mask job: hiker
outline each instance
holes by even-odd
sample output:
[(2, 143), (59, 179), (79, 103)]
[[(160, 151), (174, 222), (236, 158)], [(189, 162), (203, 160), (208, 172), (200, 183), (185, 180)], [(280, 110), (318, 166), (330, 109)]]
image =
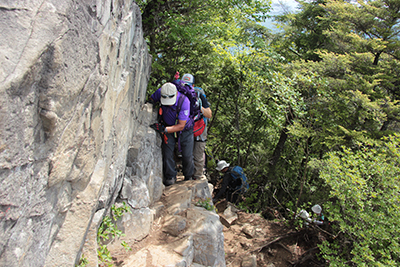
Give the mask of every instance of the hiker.
[(244, 174), (242, 168), (238, 166), (230, 167), (230, 164), (224, 160), (220, 160), (217, 164), (216, 170), (220, 172), (224, 173), (222, 185), (220, 189), (216, 195), (213, 199), (214, 204), (220, 197), (226, 193), (226, 199), (232, 203), (236, 203), (240, 195), (245, 193), (249, 187), (246, 176)]
[[(162, 148), (163, 162), (164, 184), (167, 186), (174, 184), (176, 181), (177, 172), (174, 157), (175, 142), (179, 142), (182, 154), (183, 175), (185, 180), (191, 180), (193, 175), (194, 168), (193, 161), (193, 145), (194, 141), (193, 132), (193, 124), (189, 124), (190, 102), (186, 96), (177, 90), (176, 86), (172, 83), (166, 83), (149, 97), (153, 103), (161, 102), (161, 122), (152, 124), (153, 125), (149, 126), (161, 134), (163, 138)], [(181, 104), (179, 108), (179, 103)]]
[(193, 177), (195, 180), (199, 179), (203, 176), (204, 162), (205, 155), (204, 154), (207, 138), (207, 122), (212, 116), (212, 112), (210, 108), (203, 89), (198, 87), (194, 86), (194, 79), (193, 75), (189, 74), (184, 74), (182, 77), (183, 82), (193, 87), (198, 95), (200, 106), (201, 115), (195, 120), (195, 124), (197, 124), (197, 121), (202, 120), (204, 121), (204, 125), (201, 134), (195, 137), (194, 138), (193, 156), (194, 164), (194, 173)]
[(317, 218), (313, 220), (313, 223), (319, 225), (323, 225), (324, 223), (324, 215), (322, 213), (322, 209), (320, 205), (317, 204), (312, 207), (312, 211), (317, 215)]
[(307, 226), (311, 223), (315, 224), (316, 225), (321, 226), (325, 224), (324, 222), (325, 219), (323, 214), (322, 213), (322, 209), (320, 205), (316, 204), (311, 209), (317, 216), (316, 218), (312, 219), (308, 212), (304, 210), (301, 210), (298, 215), (295, 216), (298, 217), (298, 216), (305, 220), (305, 226)]

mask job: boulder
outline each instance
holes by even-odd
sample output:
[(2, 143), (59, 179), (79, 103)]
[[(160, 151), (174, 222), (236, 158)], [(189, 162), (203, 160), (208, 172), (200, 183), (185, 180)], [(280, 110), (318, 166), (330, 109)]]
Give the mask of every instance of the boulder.
[(241, 267), (257, 267), (257, 262), (256, 255), (250, 255), (245, 257), (244, 257), (241, 264)]
[(226, 266), (225, 261), (223, 227), (218, 216), (213, 209), (208, 210), (198, 204), (210, 200), (210, 194), (207, 180), (198, 180), (179, 182), (171, 186), (167, 187), (161, 200), (163, 202), (165, 217), (161, 218), (162, 224), (159, 231), (152, 234), (154, 241), (147, 244), (124, 261), (123, 266), (210, 266), (221, 267)]

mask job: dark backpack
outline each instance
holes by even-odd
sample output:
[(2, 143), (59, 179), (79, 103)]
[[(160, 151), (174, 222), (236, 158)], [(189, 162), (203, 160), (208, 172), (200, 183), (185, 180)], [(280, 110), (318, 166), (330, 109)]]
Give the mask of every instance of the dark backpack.
[[(200, 95), (203, 95), (206, 99), (206, 97), (205, 93), (203, 89), (199, 87), (194, 87), (194, 89), (197, 94), (198, 102), (198, 106), (201, 107), (202, 107), (202, 101)], [(209, 119), (205, 117), (203, 117), (206, 127), (207, 126)]]
[(247, 178), (244, 173), (242, 168), (238, 166), (234, 166), (231, 171), (231, 176), (235, 179), (233, 180), (241, 179), (241, 186), (237, 188), (239, 190), (240, 188), (240, 193), (244, 193), (249, 189), (249, 185), (247, 179)]
[[(200, 115), (200, 109), (198, 101), (198, 97), (193, 87), (186, 84), (182, 81), (178, 79), (179, 80), (174, 80), (172, 83), (176, 86), (177, 90), (188, 98), (190, 102), (190, 109), (189, 120), (186, 124), (184, 130), (186, 130), (192, 128), (194, 124), (194, 120), (198, 118)], [(178, 107), (177, 113), (179, 114), (184, 98), (181, 96), (178, 100), (177, 108)]]

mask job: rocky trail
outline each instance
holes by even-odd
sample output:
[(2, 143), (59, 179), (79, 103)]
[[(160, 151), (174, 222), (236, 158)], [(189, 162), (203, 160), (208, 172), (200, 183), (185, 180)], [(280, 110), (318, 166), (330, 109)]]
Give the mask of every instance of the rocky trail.
[[(314, 255), (318, 250), (316, 246), (324, 237), (320, 236), (319, 233), (310, 229), (305, 229), (298, 231), (287, 226), (282, 221), (274, 220), (267, 220), (259, 214), (251, 214), (235, 209), (230, 203), (222, 202), (217, 205), (218, 210), (225, 211), (219, 213), (221, 219), (224, 225), (224, 247), (226, 255), (226, 266), (238, 266), (249, 267), (258, 266), (273, 267), (296, 266), (324, 266), (322, 262), (318, 262)], [(233, 216), (235, 219), (230, 225), (224, 218)]]
[[(223, 224), (223, 240), (226, 266), (250, 267), (257, 266), (273, 267), (296, 266), (325, 266), (324, 262), (315, 257), (318, 251), (317, 244), (321, 243), (326, 237), (319, 231), (314, 228), (305, 228), (296, 230), (280, 220), (267, 220), (259, 214), (250, 214), (238, 209), (232, 204), (222, 200), (215, 205), (218, 214), (217, 218)], [(122, 249), (111, 251), (114, 266), (186, 266), (187, 262), (191, 262), (189, 266), (207, 266), (195, 263), (190, 246), (190, 236), (186, 230), (193, 227), (197, 220), (202, 220), (201, 215), (195, 215), (196, 219), (193, 223), (188, 219), (168, 223), (171, 219), (168, 214), (173, 206), (180, 218), (188, 218), (188, 213), (192, 212), (191, 208), (187, 210), (181, 209), (171, 202), (171, 196), (176, 194), (176, 190), (172, 195), (173, 187), (167, 187), (160, 201), (159, 217), (154, 221), (149, 235), (140, 241), (130, 245), (132, 251), (126, 251)], [(199, 181), (182, 182), (178, 180), (177, 187), (198, 187), (195, 191), (199, 191)], [(191, 202), (195, 203), (199, 201), (198, 192)], [(181, 198), (179, 206), (186, 205)], [(209, 251), (212, 255), (212, 246)]]

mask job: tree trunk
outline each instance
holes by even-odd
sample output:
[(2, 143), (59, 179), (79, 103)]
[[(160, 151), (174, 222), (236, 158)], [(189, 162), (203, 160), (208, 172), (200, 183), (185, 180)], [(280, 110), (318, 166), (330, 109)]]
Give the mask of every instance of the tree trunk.
[(373, 64), (375, 66), (377, 66), (379, 61), (380, 56), (382, 52), (378, 52), (375, 56)]
[(284, 148), (285, 143), (287, 139), (287, 132), (288, 134), (287, 126), (291, 124), (292, 124), (294, 117), (291, 107), (290, 109), (289, 107), (286, 120), (285, 125), (281, 131), (280, 137), (278, 142), (275, 148), (271, 159), (269, 173), (268, 172), (268, 177), (272, 177), (276, 167), (276, 165), (280, 158), (280, 156)]

